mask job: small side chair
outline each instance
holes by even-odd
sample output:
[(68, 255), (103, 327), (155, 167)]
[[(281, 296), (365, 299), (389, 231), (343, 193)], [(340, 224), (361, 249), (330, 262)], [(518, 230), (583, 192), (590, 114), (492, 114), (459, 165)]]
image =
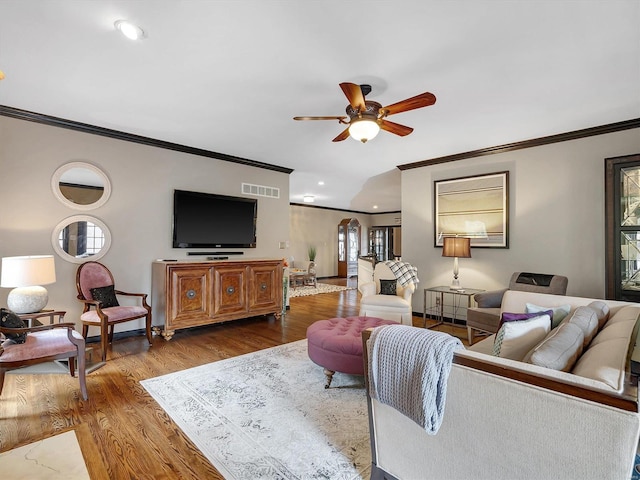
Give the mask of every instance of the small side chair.
[[(113, 276), (109, 269), (101, 263), (89, 260), (78, 267), (76, 277), (76, 283), (78, 294), (77, 298), (84, 304), (83, 312), (80, 318), (83, 324), (82, 335), (86, 340), (90, 326), (96, 326), (100, 328), (102, 356), (102, 361), (106, 362), (106, 354), (108, 346), (113, 340), (114, 327), (116, 324), (144, 318), (146, 326), (146, 335), (150, 345), (152, 345), (152, 316), (151, 309), (146, 300), (148, 295), (143, 293), (132, 293), (116, 290)], [(141, 305), (121, 306), (117, 300), (116, 295), (139, 297)]]
[(84, 400), (88, 399), (85, 375), (85, 340), (74, 328), (74, 324), (69, 322), (63, 322), (65, 311), (56, 311), (29, 315), (30, 320), (46, 316), (52, 319), (57, 316), (59, 323), (54, 323), (26, 328), (10, 328), (0, 327), (0, 332), (4, 334), (27, 333), (25, 343), (17, 343), (5, 342), (0, 353), (0, 395), (3, 388), (5, 375), (7, 371), (49, 361), (68, 359), (70, 376), (75, 376), (75, 359), (77, 358), (78, 375), (82, 396)]

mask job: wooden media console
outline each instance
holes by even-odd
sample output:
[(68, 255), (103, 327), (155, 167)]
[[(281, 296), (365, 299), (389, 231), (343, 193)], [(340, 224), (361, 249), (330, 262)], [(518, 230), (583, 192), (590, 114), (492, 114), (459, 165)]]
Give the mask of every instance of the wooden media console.
[(262, 315), (273, 315), (278, 317), (282, 314), (283, 296), (283, 261), (279, 259), (196, 261), (154, 261), (152, 267), (152, 315), (155, 323), (165, 323), (161, 333), (166, 340), (170, 340), (176, 330)]

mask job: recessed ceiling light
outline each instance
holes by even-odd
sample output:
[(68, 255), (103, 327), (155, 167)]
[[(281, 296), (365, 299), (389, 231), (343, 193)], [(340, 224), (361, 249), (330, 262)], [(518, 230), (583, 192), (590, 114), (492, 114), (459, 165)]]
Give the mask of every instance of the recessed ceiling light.
[(377, 205), (373, 205), (372, 209), (373, 208), (374, 209), (378, 209), (378, 206)]
[(142, 28), (132, 23), (125, 20), (117, 20), (114, 24), (115, 28), (128, 38), (132, 40), (137, 40), (146, 38), (146, 34)]
[(323, 181), (318, 181), (318, 185), (322, 186), (323, 185), (326, 183)]
[(316, 198), (312, 195), (304, 195), (303, 198), (304, 203), (313, 203), (315, 199)]

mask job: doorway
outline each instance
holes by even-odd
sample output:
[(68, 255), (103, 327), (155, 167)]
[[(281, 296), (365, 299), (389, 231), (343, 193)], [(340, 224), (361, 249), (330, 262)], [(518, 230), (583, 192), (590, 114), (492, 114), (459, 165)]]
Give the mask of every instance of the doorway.
[(338, 277), (347, 278), (357, 275), (358, 257), (360, 250), (360, 237), (361, 227), (359, 221), (354, 218), (346, 218), (341, 221), (338, 226)]

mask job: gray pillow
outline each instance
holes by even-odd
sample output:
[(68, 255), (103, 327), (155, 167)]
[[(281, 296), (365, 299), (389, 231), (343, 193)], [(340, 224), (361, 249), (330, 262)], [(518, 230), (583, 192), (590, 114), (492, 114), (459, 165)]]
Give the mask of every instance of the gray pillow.
[(598, 321), (598, 330), (600, 330), (608, 320), (610, 311), (609, 306), (605, 302), (601, 301), (594, 301), (589, 304), (589, 307), (593, 309), (596, 313)]
[(588, 306), (581, 306), (576, 309), (571, 317), (567, 319), (566, 323), (576, 324), (583, 331), (584, 339), (583, 347), (586, 349), (598, 331), (598, 318), (595, 310)]
[(552, 369), (566, 372), (571, 370), (578, 359), (583, 350), (584, 336), (581, 328), (574, 324), (570, 323), (564, 323), (550, 332), (545, 339), (536, 346), (525, 358), (528, 358), (528, 362), (536, 365)]

